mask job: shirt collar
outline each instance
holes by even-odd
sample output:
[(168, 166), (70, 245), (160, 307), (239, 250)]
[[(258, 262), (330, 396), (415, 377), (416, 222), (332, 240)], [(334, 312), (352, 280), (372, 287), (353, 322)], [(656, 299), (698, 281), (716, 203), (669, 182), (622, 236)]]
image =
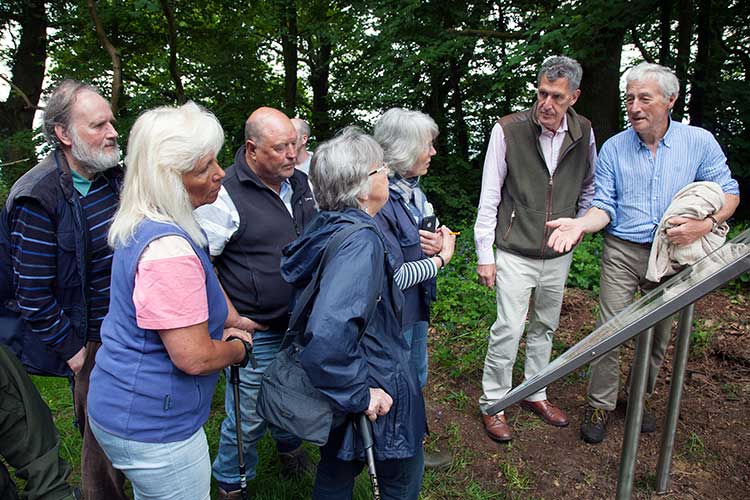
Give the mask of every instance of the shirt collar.
[(568, 132), (567, 113), (565, 113), (562, 120), (560, 125), (554, 133), (549, 130), (543, 126), (541, 126), (542, 132), (541, 130), (541, 135), (552, 136), (559, 134)]
[[(676, 122), (669, 117), (668, 128), (664, 136), (661, 138), (659, 142), (668, 148), (671, 148), (671, 137), (673, 129), (676, 128)], [(635, 130), (634, 130), (631, 125), (630, 129), (632, 133), (635, 140), (635, 145), (637, 149), (647, 149), (647, 147)]]

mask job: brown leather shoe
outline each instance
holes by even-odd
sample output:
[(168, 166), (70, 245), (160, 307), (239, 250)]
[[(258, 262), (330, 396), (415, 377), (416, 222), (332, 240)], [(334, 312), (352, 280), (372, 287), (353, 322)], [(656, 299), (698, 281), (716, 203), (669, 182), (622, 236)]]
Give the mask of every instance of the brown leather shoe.
[(563, 410), (553, 405), (547, 400), (532, 402), (524, 400), (520, 404), (521, 407), (534, 413), (541, 417), (547, 424), (559, 427), (566, 427), (569, 423), (569, 419)]
[(485, 430), (489, 437), (496, 442), (508, 442), (512, 440), (512, 432), (510, 427), (507, 422), (504, 414), (486, 415), (482, 414), (482, 418)]

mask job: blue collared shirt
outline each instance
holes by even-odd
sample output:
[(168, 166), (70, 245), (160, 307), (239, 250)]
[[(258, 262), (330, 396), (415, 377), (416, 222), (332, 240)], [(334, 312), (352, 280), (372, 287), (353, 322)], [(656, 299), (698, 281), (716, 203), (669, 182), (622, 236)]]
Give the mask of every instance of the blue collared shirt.
[(606, 231), (617, 237), (638, 243), (652, 243), (656, 228), (676, 193), (688, 184), (697, 181), (711, 181), (719, 184), (725, 194), (739, 194), (738, 183), (731, 176), (724, 153), (711, 133), (701, 128), (671, 121), (666, 135), (659, 141), (655, 157), (632, 128), (619, 133), (605, 142), (597, 159), (595, 179), (595, 195), (591, 205), (606, 211), (611, 219)]

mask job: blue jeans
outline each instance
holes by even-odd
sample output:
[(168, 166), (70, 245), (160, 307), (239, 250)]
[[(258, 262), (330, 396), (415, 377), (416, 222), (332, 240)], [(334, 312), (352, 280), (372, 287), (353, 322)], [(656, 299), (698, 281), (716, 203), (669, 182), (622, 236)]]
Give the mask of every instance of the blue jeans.
[(209, 449), (203, 427), (186, 440), (168, 443), (148, 443), (128, 440), (106, 432), (89, 417), (89, 425), (94, 436), (116, 470), (122, 471), (132, 484), (135, 500), (209, 500), (211, 479)]
[[(248, 481), (256, 476), (255, 470), (258, 462), (257, 443), (264, 436), (267, 424), (256, 412), (256, 403), (263, 373), (278, 352), (283, 338), (283, 332), (265, 330), (267, 331), (256, 331), (253, 336), (253, 353), (257, 362), (257, 368), (253, 368), (250, 364), (245, 368), (240, 368), (240, 396), (241, 424), (243, 436), (244, 456)], [(239, 476), (233, 387), (229, 382), (229, 369), (225, 369), (226, 378), (225, 403), (226, 418), (222, 421), (218, 453), (213, 465), (213, 476), (228, 491), (239, 489)], [(301, 439), (273, 426), (268, 426), (280, 452), (292, 451), (301, 445)]]
[[(421, 489), (424, 470), (423, 449), (420, 447), (416, 456), (407, 459), (376, 461), (376, 470), (382, 500), (417, 500)], [(337, 450), (330, 450), (325, 447), (321, 449), (321, 458), (318, 466), (312, 498), (316, 500), (348, 500), (352, 499), (355, 480), (366, 464), (360, 461), (342, 461), (335, 456)]]
[(421, 389), (426, 386), (428, 370), (427, 337), (428, 333), (428, 322), (420, 321), (404, 328), (402, 333), (407, 343), (410, 347), (410, 363), (416, 367), (418, 379)]

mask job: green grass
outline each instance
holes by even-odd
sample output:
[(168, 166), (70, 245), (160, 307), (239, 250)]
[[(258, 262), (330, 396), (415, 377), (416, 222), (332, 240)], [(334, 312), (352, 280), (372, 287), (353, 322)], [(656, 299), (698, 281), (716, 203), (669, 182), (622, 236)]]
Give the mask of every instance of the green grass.
[[(51, 409), (61, 440), (60, 452), (62, 457), (72, 465), (70, 483), (80, 484), (80, 461), (81, 439), (78, 431), (74, 424), (74, 415), (71, 390), (66, 379), (49, 377), (31, 377), (44, 400)], [(298, 480), (282, 480), (274, 444), (270, 436), (266, 435), (258, 445), (259, 461), (256, 479), (249, 483), (249, 489), (257, 500), (295, 500), (309, 497), (312, 491), (314, 477), (309, 475)], [(224, 416), (223, 399), (225, 385), (223, 376), (216, 389), (212, 403), (212, 409), (209, 419), (204, 427), (208, 439), (211, 458), (216, 457), (220, 426)], [(368, 475), (364, 471), (356, 481), (354, 498), (363, 500), (373, 498)], [(316, 463), (318, 459), (317, 448), (306, 444), (309, 453)], [(212, 498), (216, 497), (216, 485), (212, 484)], [(23, 481), (18, 481), (19, 488), (23, 488)]]

